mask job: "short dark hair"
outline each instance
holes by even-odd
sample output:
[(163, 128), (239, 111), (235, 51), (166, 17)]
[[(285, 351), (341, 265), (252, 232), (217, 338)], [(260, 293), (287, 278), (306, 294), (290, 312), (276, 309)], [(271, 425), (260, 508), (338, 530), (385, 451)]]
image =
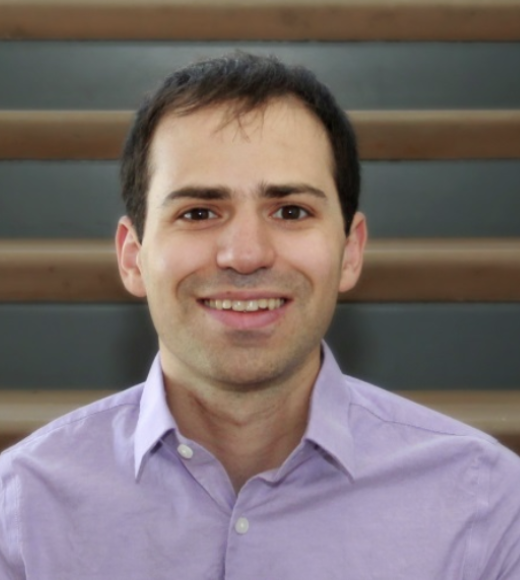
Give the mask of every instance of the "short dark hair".
[(185, 115), (207, 107), (227, 103), (234, 103), (233, 113), (238, 116), (264, 106), (274, 99), (289, 96), (297, 97), (310, 112), (314, 114), (325, 128), (333, 153), (335, 183), (338, 193), (347, 235), (358, 206), (360, 183), (360, 173), (356, 139), (353, 128), (346, 114), (338, 104), (328, 88), (318, 80), (313, 73), (304, 67), (284, 64), (275, 57), (238, 52), (222, 57), (198, 62), (178, 70), (166, 78), (156, 91), (147, 97), (138, 110), (124, 146), (120, 173), (123, 197), (127, 213), (134, 225), (138, 236), (142, 240), (146, 215), (146, 201), (150, 178), (149, 155), (155, 129), (165, 114), (172, 112), (179, 115)]

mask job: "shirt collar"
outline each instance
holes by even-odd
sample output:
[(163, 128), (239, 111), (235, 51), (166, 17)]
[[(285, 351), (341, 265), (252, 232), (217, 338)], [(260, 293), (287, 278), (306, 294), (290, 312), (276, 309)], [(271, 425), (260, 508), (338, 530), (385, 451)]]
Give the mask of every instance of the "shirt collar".
[(347, 381), (328, 346), (323, 341), (322, 346), (322, 366), (314, 386), (311, 399), (308, 423), (304, 439), (315, 444), (335, 461), (343, 471), (353, 477), (355, 473), (355, 456), (354, 441), (349, 426), (350, 404), (350, 392)]
[[(341, 468), (352, 476), (355, 468), (353, 439), (348, 424), (350, 397), (348, 385), (329, 347), (323, 341), (322, 346), (322, 365), (313, 389), (311, 399), (308, 424), (303, 438), (313, 443), (334, 459)], [(134, 447), (135, 473), (136, 479), (142, 468), (145, 458), (153, 448), (168, 431), (176, 430), (177, 426), (167, 404), (159, 353), (156, 355), (146, 380), (141, 398), (139, 416), (135, 434)]]
[(167, 403), (159, 353), (154, 360), (145, 383), (140, 403), (139, 416), (136, 428), (134, 443), (134, 455), (135, 477), (137, 478), (142, 468), (145, 459), (153, 448), (166, 433), (177, 428), (176, 424)]

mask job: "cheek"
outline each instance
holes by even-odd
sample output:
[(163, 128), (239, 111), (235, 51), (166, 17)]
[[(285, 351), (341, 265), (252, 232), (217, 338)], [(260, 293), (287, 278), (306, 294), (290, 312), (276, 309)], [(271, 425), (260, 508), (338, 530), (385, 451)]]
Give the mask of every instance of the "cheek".
[(316, 235), (311, 235), (305, 240), (294, 244), (285, 243), (284, 259), (294, 268), (302, 273), (310, 281), (314, 288), (325, 294), (337, 295), (341, 273), (343, 250), (342, 242), (332, 243), (330, 236)]
[(146, 261), (145, 278), (149, 284), (158, 285), (164, 289), (169, 289), (176, 287), (193, 274), (208, 266), (212, 260), (212, 245), (205, 243), (193, 236), (189, 240), (182, 236), (174, 236), (166, 242), (152, 245), (146, 248)]

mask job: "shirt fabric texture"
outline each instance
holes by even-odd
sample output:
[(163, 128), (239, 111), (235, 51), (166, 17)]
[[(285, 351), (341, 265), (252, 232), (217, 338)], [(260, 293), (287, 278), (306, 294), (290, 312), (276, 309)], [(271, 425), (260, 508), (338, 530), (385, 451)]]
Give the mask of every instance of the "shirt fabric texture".
[(299, 445), (280, 468), (252, 477), (236, 495), (223, 466), (204, 448), (182, 436), (167, 407), (159, 357), (154, 361), (146, 382), (82, 408), (47, 425), (0, 456), (0, 580), (221, 580), (520, 580), (520, 458), (483, 433), (374, 386), (342, 374), (328, 348), (324, 344), (322, 367), (313, 391), (307, 429)]

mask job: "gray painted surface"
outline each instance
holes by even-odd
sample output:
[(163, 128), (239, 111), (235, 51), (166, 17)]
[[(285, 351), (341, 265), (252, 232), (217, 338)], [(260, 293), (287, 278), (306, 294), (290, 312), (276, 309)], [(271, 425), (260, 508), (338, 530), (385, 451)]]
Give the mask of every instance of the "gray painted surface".
[(119, 195), (118, 168), (117, 162), (82, 161), (77, 162), (53, 161), (2, 161), (0, 165), (0, 237), (21, 238), (80, 238), (113, 237), (118, 217), (124, 213), (124, 207)]
[[(520, 161), (417, 162), (364, 162), (363, 167), (363, 190), (361, 207), (368, 217), (371, 237), (499, 237), (520, 236)], [(0, 161), (0, 237), (87, 238), (112, 237), (118, 217), (125, 212), (119, 197), (117, 162), (72, 162)]]
[(435, 389), (443, 390), (454, 389), (518, 389), (520, 385), (520, 304), (355, 304), (351, 305), (339, 305), (329, 335), (334, 351), (338, 354), (344, 371), (392, 390)]
[[(514, 389), (519, 387), (520, 359), (518, 355), (520, 340), (520, 304), (485, 305), (432, 304), (428, 305), (349, 304), (339, 306), (329, 335), (330, 341), (345, 371), (390, 389)], [(0, 388), (46, 389), (89, 388), (120, 388), (143, 380), (156, 348), (156, 341), (145, 307), (140, 305), (7, 305), (0, 305)]]
[(156, 340), (146, 307), (136, 305), (16, 305), (0, 304), (0, 389), (31, 389), (120, 388), (140, 381), (146, 374), (146, 370), (156, 351)]
[(368, 216), (370, 234), (374, 237), (508, 237), (520, 236), (520, 161), (410, 162), (366, 162), (364, 166), (361, 206)]
[(284, 43), (93, 42), (40, 42), (2, 41), (0, 47), (0, 108), (23, 109), (102, 109), (135, 108), (143, 95), (172, 70), (200, 58), (224, 53), (236, 47), (258, 53), (274, 53), (289, 62), (308, 65), (333, 90), (342, 106), (352, 109), (435, 108), (512, 108), (520, 106), (520, 76), (517, 71), (520, 60), (520, 43), (404, 43), (398, 42), (376, 43)]

